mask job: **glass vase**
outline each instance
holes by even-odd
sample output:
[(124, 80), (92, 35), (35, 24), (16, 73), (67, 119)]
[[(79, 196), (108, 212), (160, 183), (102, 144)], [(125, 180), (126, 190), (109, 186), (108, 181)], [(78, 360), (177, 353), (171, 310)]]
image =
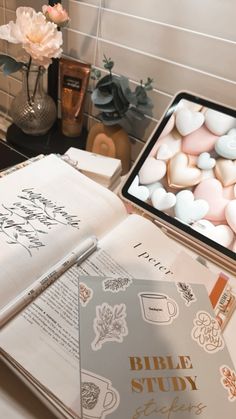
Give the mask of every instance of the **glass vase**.
[(23, 68), (22, 73), (23, 73), (22, 88), (18, 94), (13, 100), (11, 108), (11, 116), (15, 125), (16, 125), (26, 134), (35, 136), (47, 133), (55, 122), (57, 115), (57, 111), (55, 103), (51, 97), (43, 90), (43, 76), (46, 70), (42, 67), (31, 66), (29, 70), (27, 68)]

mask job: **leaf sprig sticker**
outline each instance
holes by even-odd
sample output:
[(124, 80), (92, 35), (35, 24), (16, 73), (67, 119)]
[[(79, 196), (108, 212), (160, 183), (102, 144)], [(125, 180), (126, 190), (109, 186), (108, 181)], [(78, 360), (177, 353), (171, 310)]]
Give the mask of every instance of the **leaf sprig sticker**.
[(196, 301), (196, 297), (190, 285), (190, 284), (185, 283), (181, 282), (177, 282), (179, 283), (176, 283), (177, 289), (181, 296), (185, 302), (185, 305), (188, 306), (192, 303)]
[(107, 342), (111, 341), (115, 341), (120, 343), (123, 342), (123, 338), (128, 335), (128, 330), (126, 320), (126, 305), (122, 303), (113, 307), (106, 303), (104, 303), (100, 306), (96, 306), (96, 317), (94, 320), (93, 327), (96, 335), (94, 340), (91, 345), (93, 350), (97, 350), (101, 349), (102, 345)]
[(231, 401), (236, 401), (236, 373), (227, 366), (225, 365), (221, 367), (220, 370), (222, 376), (221, 381), (222, 385), (228, 390), (228, 400)]

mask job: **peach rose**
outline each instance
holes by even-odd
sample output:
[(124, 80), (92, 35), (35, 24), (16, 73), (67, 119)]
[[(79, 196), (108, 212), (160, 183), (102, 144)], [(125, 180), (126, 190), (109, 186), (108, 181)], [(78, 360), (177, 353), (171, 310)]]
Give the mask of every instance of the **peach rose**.
[(48, 21), (50, 21), (54, 23), (58, 26), (61, 27), (66, 25), (69, 21), (69, 17), (67, 12), (62, 6), (60, 3), (58, 3), (53, 6), (46, 5), (42, 6), (42, 9), (43, 13)]

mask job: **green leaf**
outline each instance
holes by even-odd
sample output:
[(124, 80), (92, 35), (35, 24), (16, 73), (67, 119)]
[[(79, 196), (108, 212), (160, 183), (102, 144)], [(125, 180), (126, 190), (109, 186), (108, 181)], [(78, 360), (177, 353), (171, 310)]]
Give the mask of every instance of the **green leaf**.
[(116, 108), (114, 107), (114, 103), (112, 100), (109, 104), (101, 105), (95, 105), (97, 108), (104, 112), (110, 113), (115, 112), (116, 112)]
[(0, 58), (0, 66), (3, 66), (3, 72), (6, 76), (18, 71), (26, 64), (22, 62), (17, 62), (16, 60), (11, 57), (7, 55), (2, 55), (1, 53)]
[(101, 71), (99, 69), (93, 68), (92, 67), (91, 74), (91, 79), (96, 80), (100, 79), (101, 75)]
[(97, 105), (104, 105), (108, 103), (113, 99), (112, 95), (107, 92), (101, 92), (97, 87), (93, 92), (91, 96), (91, 98), (94, 104)]
[(117, 111), (121, 115), (125, 114), (127, 111), (129, 107), (129, 104), (122, 92), (122, 90), (120, 86), (114, 84), (112, 87), (112, 91), (114, 103), (115, 107)]
[(114, 62), (110, 59), (112, 58), (107, 58), (104, 54), (103, 64), (104, 62), (104, 68), (110, 71), (111, 71), (114, 65)]
[(99, 89), (99, 90), (104, 91), (110, 92), (111, 90), (111, 86), (113, 82), (113, 80), (111, 76), (109, 75), (107, 75), (100, 79), (95, 87)]

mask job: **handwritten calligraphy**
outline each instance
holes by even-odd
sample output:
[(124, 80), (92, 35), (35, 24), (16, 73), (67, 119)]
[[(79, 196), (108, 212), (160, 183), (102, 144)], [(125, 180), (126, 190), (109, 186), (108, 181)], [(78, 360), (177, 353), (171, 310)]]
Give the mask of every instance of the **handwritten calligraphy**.
[(41, 194), (43, 193), (35, 192), (33, 188), (24, 188), (17, 196), (16, 201), (12, 203), (2, 203), (0, 207), (0, 235), (6, 239), (6, 243), (10, 245), (18, 245), (25, 249), (29, 256), (32, 256), (32, 250), (38, 250), (45, 246), (44, 238), (49, 232), (49, 230), (53, 229), (60, 225), (68, 226), (74, 228), (79, 229), (80, 221), (77, 216), (68, 213), (64, 205), (60, 205), (45, 197)]
[(221, 333), (220, 327), (216, 319), (214, 318), (208, 313), (204, 311), (199, 311), (196, 316), (194, 320), (194, 327), (191, 335), (193, 339), (197, 342), (199, 346), (203, 348), (206, 352), (210, 353), (214, 353), (224, 348), (224, 342), (222, 338)]
[(179, 414), (179, 412), (185, 413), (189, 413), (189, 414), (198, 416), (202, 414), (207, 407), (201, 402), (192, 403), (191, 401), (187, 403), (181, 401), (179, 397), (175, 397), (169, 405), (163, 405), (159, 404), (153, 399), (148, 400), (143, 406), (139, 406), (136, 410), (131, 419), (140, 419), (145, 417), (156, 418), (162, 417), (166, 419), (171, 419), (176, 413)]

